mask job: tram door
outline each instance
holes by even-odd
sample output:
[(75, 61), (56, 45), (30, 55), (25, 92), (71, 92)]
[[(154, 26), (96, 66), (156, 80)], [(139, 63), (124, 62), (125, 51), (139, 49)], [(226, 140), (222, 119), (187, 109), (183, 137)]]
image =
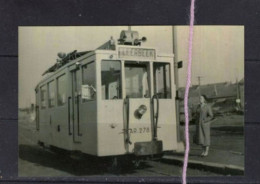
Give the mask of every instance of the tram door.
[(80, 114), (81, 95), (81, 80), (80, 69), (75, 69), (71, 71), (72, 87), (71, 104), (71, 114), (72, 126), (73, 142), (76, 143), (80, 143), (81, 138), (82, 134), (81, 133)]
[[(141, 142), (150, 141), (152, 137), (151, 135), (152, 131), (151, 116), (150, 111), (151, 113), (150, 94), (150, 68), (148, 62), (141, 62), (137, 63), (125, 62), (125, 84), (126, 98), (128, 98), (128, 117), (127, 126), (130, 132), (127, 138), (128, 142), (129, 140), (128, 148), (131, 152), (134, 148), (134, 142)], [(138, 113), (141, 112), (142, 114)]]

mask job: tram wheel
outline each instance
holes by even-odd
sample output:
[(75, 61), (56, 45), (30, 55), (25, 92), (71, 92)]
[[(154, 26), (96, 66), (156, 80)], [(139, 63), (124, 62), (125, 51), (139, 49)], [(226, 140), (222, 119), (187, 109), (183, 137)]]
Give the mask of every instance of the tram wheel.
[(112, 173), (116, 173), (120, 172), (121, 168), (120, 167), (119, 161), (117, 157), (112, 157), (114, 158), (111, 158), (109, 162), (108, 171)]
[(141, 160), (137, 159), (133, 161), (134, 167), (136, 169), (140, 168), (141, 162)]
[(118, 166), (118, 161), (117, 157), (113, 157), (115, 158), (112, 158), (112, 168), (117, 168)]

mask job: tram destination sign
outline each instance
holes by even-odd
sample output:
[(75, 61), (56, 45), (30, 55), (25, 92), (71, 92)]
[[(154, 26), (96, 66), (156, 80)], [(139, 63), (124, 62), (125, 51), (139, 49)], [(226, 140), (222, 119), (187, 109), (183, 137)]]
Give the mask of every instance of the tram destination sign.
[(126, 47), (119, 47), (118, 50), (118, 58), (123, 59), (152, 59), (152, 60), (156, 59), (156, 53), (155, 49), (140, 48)]

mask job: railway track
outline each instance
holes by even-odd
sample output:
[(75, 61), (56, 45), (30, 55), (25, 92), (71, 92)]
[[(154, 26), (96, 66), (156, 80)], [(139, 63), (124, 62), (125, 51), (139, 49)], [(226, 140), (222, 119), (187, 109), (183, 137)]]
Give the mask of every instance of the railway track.
[[(68, 154), (64, 154), (59, 152), (55, 152), (52, 150), (43, 148), (37, 145), (33, 138), (34, 130), (31, 126), (27, 126), (28, 122), (20, 122), (19, 125), (19, 176), (42, 176), (42, 175), (51, 177), (60, 176), (109, 176), (130, 177), (134, 176), (137, 177), (142, 177), (167, 176), (165, 177), (174, 176), (181, 176), (182, 165), (174, 164), (166, 159), (160, 160), (147, 160), (141, 163), (140, 167), (136, 168), (133, 166), (127, 166), (120, 168), (115, 172), (112, 172), (107, 169), (109, 164), (104, 162), (104, 160), (96, 158), (90, 157), (85, 157), (83, 158)], [(193, 169), (188, 169), (188, 174), (197, 176), (206, 175), (216, 176), (219, 174)]]

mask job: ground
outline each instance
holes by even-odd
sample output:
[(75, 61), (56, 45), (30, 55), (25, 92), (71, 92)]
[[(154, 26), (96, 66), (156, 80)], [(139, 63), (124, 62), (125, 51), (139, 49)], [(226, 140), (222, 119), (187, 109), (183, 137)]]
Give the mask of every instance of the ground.
[[(181, 176), (182, 168), (182, 163), (171, 162), (171, 160), (166, 157), (163, 159), (155, 161), (147, 161), (142, 163), (138, 169), (132, 166), (123, 166), (114, 171), (110, 170), (109, 162), (102, 160), (102, 159), (90, 157), (85, 155), (76, 157), (72, 155), (61, 152), (54, 152), (49, 149), (43, 148), (37, 145), (34, 138), (35, 134), (35, 124), (25, 112), (23, 113), (19, 113), (19, 167), (18, 165), (19, 176), (25, 177), (46, 176), (50, 177), (55, 176), (130, 176)], [(218, 121), (212, 127), (212, 155), (215, 150), (224, 150), (228, 149), (235, 154), (244, 154), (243, 122), (241, 122), (241, 116), (236, 115), (226, 116), (220, 117)], [(189, 168), (187, 174), (190, 176), (216, 176), (223, 175), (223, 173), (208, 171), (202, 168)], [(191, 137), (194, 130), (193, 124), (190, 128), (191, 132)], [(200, 147), (195, 147), (198, 153), (200, 152)], [(194, 157), (196, 158), (203, 159), (196, 156)], [(219, 159), (220, 155), (215, 160)], [(166, 155), (170, 157), (172, 155)]]
[[(216, 117), (216, 121), (214, 121), (211, 125), (211, 149), (224, 150), (228, 150), (239, 153), (240, 154), (244, 154), (244, 117), (243, 115), (235, 114), (224, 114), (224, 115)], [(195, 131), (195, 125), (193, 124), (194, 125), (190, 125), (190, 135), (192, 141)], [(183, 136), (184, 138), (183, 132), (184, 126), (181, 127), (182, 131), (182, 138), (184, 141)], [(195, 147), (197, 146), (193, 144), (194, 148)]]

